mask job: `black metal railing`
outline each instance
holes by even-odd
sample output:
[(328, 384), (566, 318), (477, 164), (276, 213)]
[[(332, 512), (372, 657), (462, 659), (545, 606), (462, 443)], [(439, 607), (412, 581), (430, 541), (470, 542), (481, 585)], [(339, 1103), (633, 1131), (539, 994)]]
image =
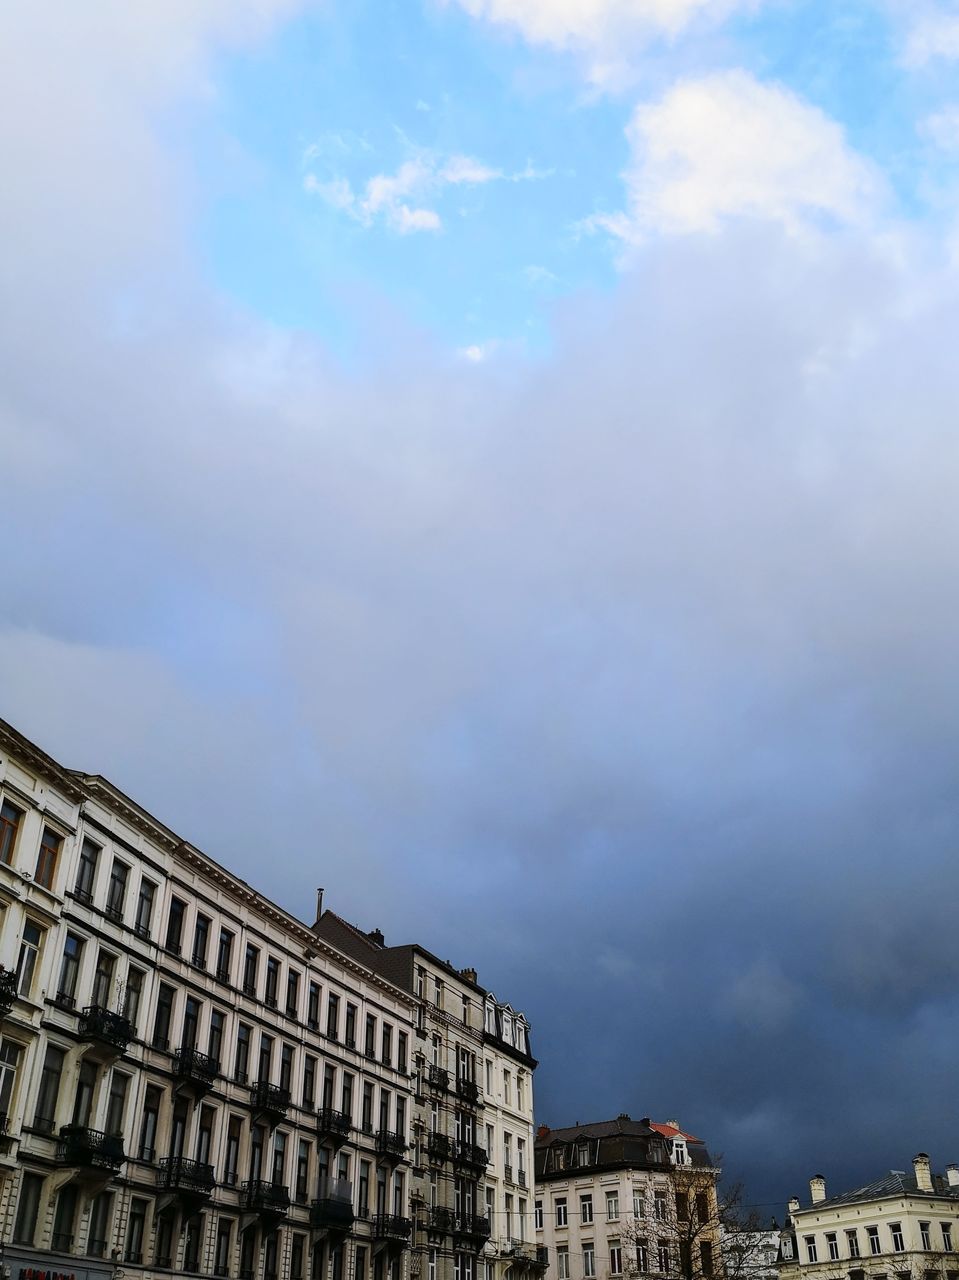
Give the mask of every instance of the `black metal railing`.
[(429, 1085), (438, 1089), (447, 1090), (449, 1087), (449, 1071), (436, 1065), (431, 1064), (428, 1068), (427, 1077)]
[(382, 1128), (376, 1132), (376, 1149), (378, 1154), (393, 1159), (401, 1159), (405, 1156), (407, 1149), (407, 1143), (402, 1135)]
[(68, 1253), (72, 1251), (74, 1237), (72, 1233), (58, 1232), (52, 1233), (52, 1247), (55, 1252), (61, 1252)]
[(463, 1214), (457, 1216), (454, 1222), (453, 1230), (456, 1234), (467, 1237), (475, 1241), (484, 1242), (490, 1238), (491, 1232), (490, 1220), (486, 1215)]
[(220, 1061), (191, 1047), (182, 1046), (174, 1052), (174, 1067), (176, 1076), (206, 1088), (211, 1088), (220, 1071)]
[(458, 1077), (456, 1081), (456, 1091), (459, 1096), (468, 1102), (475, 1103), (479, 1101), (479, 1088), (475, 1081), (470, 1080), (463, 1077)]
[(457, 1142), (453, 1159), (457, 1163), (467, 1165), (477, 1169), (485, 1169), (488, 1163), (488, 1156), (485, 1149), (475, 1144), (467, 1142)]
[(117, 1173), (125, 1159), (122, 1135), (108, 1135), (100, 1131), (72, 1125), (61, 1128), (56, 1155), (57, 1163), (65, 1167), (99, 1170), (109, 1173)]
[(324, 1177), (320, 1181), (318, 1198), (312, 1202), (310, 1210), (310, 1225), (315, 1228), (333, 1231), (347, 1232), (351, 1229), (354, 1221), (354, 1214), (352, 1206), (352, 1184), (347, 1180)]
[(288, 1188), (284, 1185), (261, 1180), (249, 1180), (242, 1183), (241, 1188), (243, 1208), (262, 1216), (277, 1217), (285, 1217), (290, 1207), (290, 1197)]
[(6, 1017), (11, 1011), (17, 997), (17, 975), (14, 971), (0, 966), (0, 1017)]
[(78, 1028), (80, 1039), (105, 1044), (121, 1053), (125, 1051), (134, 1036), (133, 1026), (128, 1019), (99, 1005), (91, 1005), (84, 1008), (80, 1016)]
[(210, 1196), (216, 1185), (214, 1167), (209, 1164), (181, 1157), (167, 1157), (160, 1159), (157, 1171), (157, 1185), (165, 1189), (185, 1192), (195, 1195)]
[(431, 1132), (427, 1140), (427, 1153), (430, 1159), (440, 1161), (446, 1161), (452, 1158), (454, 1150), (454, 1143), (448, 1136), (439, 1133)]
[(428, 1230), (448, 1235), (453, 1230), (456, 1216), (453, 1210), (438, 1206), (434, 1206), (429, 1209), (428, 1220)]
[(412, 1223), (411, 1219), (394, 1215), (378, 1214), (373, 1217), (372, 1228), (373, 1238), (377, 1240), (386, 1240), (400, 1242), (405, 1242), (409, 1240), (412, 1229)]
[(319, 1137), (345, 1140), (349, 1135), (351, 1127), (351, 1118), (348, 1113), (324, 1106), (317, 1111), (317, 1132)]
[(251, 1102), (254, 1110), (281, 1117), (285, 1116), (291, 1101), (290, 1090), (259, 1079), (252, 1087)]
[(7, 1137), (9, 1130), (9, 1116), (7, 1112), (0, 1112), (0, 1137)]

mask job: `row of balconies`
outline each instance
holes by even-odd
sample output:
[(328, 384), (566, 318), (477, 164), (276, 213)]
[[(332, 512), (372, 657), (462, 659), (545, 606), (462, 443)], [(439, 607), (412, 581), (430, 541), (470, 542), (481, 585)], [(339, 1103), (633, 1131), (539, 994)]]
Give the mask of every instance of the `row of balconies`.
[(484, 1215), (466, 1214), (458, 1214), (449, 1208), (433, 1207), (429, 1210), (428, 1227), (431, 1232), (447, 1235), (451, 1234), (473, 1240), (479, 1248), (490, 1238), (491, 1230), (489, 1218)]
[(427, 1069), (427, 1080), (430, 1087), (442, 1091), (454, 1091), (461, 1099), (473, 1104), (478, 1104), (480, 1100), (480, 1094), (479, 1087), (476, 1082), (462, 1077), (457, 1077), (452, 1081), (450, 1074), (446, 1069), (430, 1064)]
[(457, 1164), (465, 1165), (478, 1170), (485, 1170), (488, 1164), (488, 1155), (485, 1149), (473, 1143), (455, 1141), (443, 1134), (431, 1132), (427, 1140), (427, 1154), (431, 1160), (439, 1162), (451, 1161)]

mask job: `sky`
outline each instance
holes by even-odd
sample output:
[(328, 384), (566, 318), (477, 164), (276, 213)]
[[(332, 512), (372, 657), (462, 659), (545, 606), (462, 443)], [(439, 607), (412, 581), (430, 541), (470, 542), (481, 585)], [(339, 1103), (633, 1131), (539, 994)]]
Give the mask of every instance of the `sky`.
[(0, 16), (0, 297), (0, 535), (0, 713), (66, 765), (104, 774), (180, 833), (308, 921), (320, 885), (330, 908), (397, 943), (418, 939), (527, 1013), (534, 1031), (537, 1119), (554, 1127), (618, 1114), (680, 1119), (772, 1215), (818, 1171), (837, 1192), (929, 1151), (936, 1168), (958, 1159), (959, 951), (955, 943), (959, 834), (959, 502), (959, 5), (941, 0), (123, 0), (9, 0)]

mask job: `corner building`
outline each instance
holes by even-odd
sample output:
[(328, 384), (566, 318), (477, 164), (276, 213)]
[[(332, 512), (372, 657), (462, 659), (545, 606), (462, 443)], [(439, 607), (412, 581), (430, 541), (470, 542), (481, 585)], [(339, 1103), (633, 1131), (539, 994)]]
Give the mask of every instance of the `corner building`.
[(184, 1274), (242, 1280), (407, 1280), (412, 1240), (410, 1132), (414, 1092), (414, 1039), (419, 1033), (420, 1004), (406, 988), (341, 950), (179, 837), (103, 778), (66, 770), (0, 720), (0, 1216), (6, 1276), (124, 1280)]
[(475, 969), (458, 970), (418, 945), (387, 946), (380, 930), (366, 933), (329, 911), (315, 925), (318, 935), (387, 978), (413, 997), (415, 1005), (413, 1136), (414, 1266), (421, 1268), (422, 1280), (540, 1280), (547, 1267), (546, 1251), (536, 1240), (533, 1218), (533, 1073), (537, 1064), (530, 1051), (529, 1026), (525, 1017), (478, 984)]

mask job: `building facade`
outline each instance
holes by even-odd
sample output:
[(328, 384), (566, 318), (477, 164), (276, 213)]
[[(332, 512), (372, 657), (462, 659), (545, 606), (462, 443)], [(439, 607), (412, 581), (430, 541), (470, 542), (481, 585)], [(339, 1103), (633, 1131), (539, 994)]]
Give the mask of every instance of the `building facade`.
[(407, 990), (356, 961), (169, 830), (104, 779), (67, 770), (0, 721), (0, 1216), (5, 1264), (12, 1279), (128, 1280), (181, 1273), (249, 1280), (406, 1280), (412, 1243), (411, 1152), (418, 1003)]
[(415, 1086), (413, 1128), (414, 1264), (421, 1268), (425, 1280), (538, 1280), (547, 1264), (536, 1242), (533, 1221), (533, 1073), (537, 1064), (530, 1051), (529, 1026), (526, 1018), (479, 985), (475, 969), (459, 970), (418, 945), (388, 946), (379, 930), (366, 933), (327, 910), (314, 925), (318, 934), (408, 991), (416, 1001)]
[(866, 1186), (828, 1198), (825, 1179), (819, 1174), (810, 1179), (810, 1203), (803, 1207), (797, 1197), (791, 1200), (782, 1242), (780, 1272), (782, 1280), (900, 1280), (959, 1280), (959, 1165), (949, 1165), (943, 1174), (933, 1173), (928, 1155), (921, 1153), (913, 1158), (910, 1171), (892, 1171)]
[(675, 1276), (695, 1280), (721, 1274), (719, 1218), (716, 1189), (719, 1170), (714, 1168), (704, 1144), (672, 1122), (634, 1121), (623, 1113), (616, 1120), (552, 1130), (542, 1125), (538, 1131), (535, 1150), (537, 1196), (535, 1206), (537, 1238), (549, 1252), (552, 1280), (614, 1280), (625, 1275)]

